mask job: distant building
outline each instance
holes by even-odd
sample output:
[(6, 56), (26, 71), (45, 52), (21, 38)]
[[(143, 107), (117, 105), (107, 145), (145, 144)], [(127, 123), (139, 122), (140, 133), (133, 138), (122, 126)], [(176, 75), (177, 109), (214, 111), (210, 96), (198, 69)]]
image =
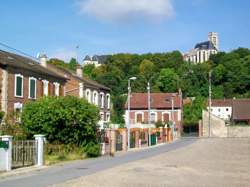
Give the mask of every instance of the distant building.
[(209, 32), (208, 37), (208, 41), (202, 42), (195, 45), (194, 49), (190, 50), (188, 53), (184, 54), (184, 60), (187, 61), (192, 62), (196, 64), (198, 63), (202, 63), (209, 60), (210, 55), (213, 54), (217, 54), (219, 50), (219, 40), (218, 33), (214, 32)]
[(96, 66), (94, 67), (97, 67), (105, 63), (106, 59), (107, 59), (108, 55), (95, 55), (92, 57), (88, 55), (86, 56), (85, 57), (83, 61), (83, 66), (86, 65), (92, 64)]
[(214, 99), (216, 100), (212, 100), (211, 107), (211, 114), (212, 114), (222, 119), (227, 121), (231, 121), (237, 123), (243, 123), (250, 124), (250, 99)]

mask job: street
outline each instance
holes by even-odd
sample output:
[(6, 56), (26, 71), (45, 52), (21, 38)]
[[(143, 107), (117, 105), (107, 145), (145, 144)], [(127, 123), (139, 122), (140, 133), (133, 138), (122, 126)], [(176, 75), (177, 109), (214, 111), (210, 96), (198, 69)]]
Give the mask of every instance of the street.
[(0, 187), (42, 187), (46, 186), (60, 183), (64, 183), (69, 180), (89, 175), (117, 166), (127, 163), (144, 159), (149, 158), (171, 151), (184, 147), (188, 146), (190, 144), (194, 143), (197, 139), (182, 139), (175, 142), (171, 144), (167, 144), (150, 148), (151, 149), (146, 149), (124, 153), (119, 153), (114, 157), (102, 157), (94, 159), (90, 159), (79, 161), (70, 162), (65, 164), (53, 166), (43, 170), (39, 171), (34, 171), (31, 173), (10, 177), (6, 179), (0, 179)]

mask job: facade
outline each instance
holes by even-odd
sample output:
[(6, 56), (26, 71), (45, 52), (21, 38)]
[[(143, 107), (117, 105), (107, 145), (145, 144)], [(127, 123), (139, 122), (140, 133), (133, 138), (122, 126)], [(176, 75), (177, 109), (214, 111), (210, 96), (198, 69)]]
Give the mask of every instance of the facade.
[(218, 99), (216, 100), (212, 100), (211, 109), (211, 113), (216, 116), (226, 121), (231, 121), (237, 123), (245, 123), (250, 124), (250, 99)]
[(197, 64), (198, 63), (202, 63), (208, 61), (211, 54), (217, 54), (219, 50), (219, 42), (218, 33), (212, 32), (211, 31), (208, 35), (208, 41), (202, 42), (195, 45), (194, 49), (190, 50), (188, 53), (184, 54), (184, 60), (190, 62)]
[[(64, 86), (66, 82), (66, 78), (55, 73), (49, 70), (37, 62), (29, 58), (25, 57), (12, 53), (0, 50), (0, 86), (1, 110), (8, 114), (12, 113), (14, 112), (17, 117), (22, 110), (24, 104), (28, 102), (33, 101), (43, 96), (53, 95), (62, 96), (64, 95)], [(45, 56), (41, 56), (41, 60)]]
[(99, 107), (100, 111), (100, 116), (101, 120), (100, 120), (99, 124), (102, 128), (104, 124), (110, 122), (111, 112), (111, 102), (110, 89), (84, 76), (83, 75), (82, 68), (79, 64), (77, 67), (76, 72), (73, 72), (56, 66), (52, 64), (47, 64), (48, 69), (49, 69), (62, 76), (67, 78), (67, 81), (65, 85), (65, 95), (70, 95), (82, 98), (85, 98), (89, 103), (94, 104)]
[[(182, 94), (180, 93), (152, 93), (150, 94), (151, 100), (150, 119), (150, 123), (148, 119), (149, 118), (148, 103), (148, 94), (146, 93), (133, 93), (131, 94), (130, 111), (130, 128), (143, 128), (154, 127), (155, 125), (154, 124), (158, 122), (163, 122), (161, 123), (165, 124), (171, 121), (172, 121), (176, 124), (175, 125), (179, 132), (180, 132), (182, 123)], [(127, 125), (128, 123), (129, 118), (128, 115), (128, 106), (126, 103), (125, 108), (126, 108), (125, 115), (125, 121)]]
[(92, 64), (96, 66), (94, 67), (102, 66), (100, 65), (104, 64), (106, 59), (107, 59), (108, 55), (95, 55), (92, 57), (88, 55), (86, 56), (85, 57), (83, 61), (83, 66), (86, 65)]

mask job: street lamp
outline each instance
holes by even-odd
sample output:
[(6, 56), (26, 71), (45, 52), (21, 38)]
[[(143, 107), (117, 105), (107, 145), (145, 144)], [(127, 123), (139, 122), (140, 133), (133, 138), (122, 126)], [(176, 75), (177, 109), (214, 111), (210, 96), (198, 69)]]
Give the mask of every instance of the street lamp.
[(130, 104), (131, 90), (130, 81), (132, 80), (136, 80), (136, 77), (132, 77), (128, 79), (128, 122), (127, 126), (128, 130), (128, 149), (130, 149)]
[(174, 113), (174, 99), (175, 95), (173, 94), (172, 93), (171, 102), (171, 108), (172, 112), (171, 110), (172, 125), (173, 135), (173, 139), (175, 136), (175, 128)]

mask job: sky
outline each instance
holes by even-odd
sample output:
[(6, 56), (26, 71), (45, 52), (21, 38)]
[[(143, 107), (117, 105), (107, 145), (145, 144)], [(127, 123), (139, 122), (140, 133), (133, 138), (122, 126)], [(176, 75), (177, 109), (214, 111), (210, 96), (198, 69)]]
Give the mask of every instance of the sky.
[[(227, 51), (240, 47), (250, 47), (250, 1), (248, 0), (51, 0), (35, 1), (9, 0), (0, 2), (0, 42), (20, 50), (33, 56), (37, 56), (38, 53), (46, 53), (49, 58), (57, 57), (67, 61), (72, 57), (77, 57), (80, 62), (85, 55), (95, 55), (122, 53), (142, 53), (167, 52), (175, 50), (179, 50), (185, 52), (193, 48), (197, 42), (207, 41), (207, 34), (211, 31), (219, 33), (220, 50)], [(0, 49), (6, 50), (6, 48), (0, 46)]]

